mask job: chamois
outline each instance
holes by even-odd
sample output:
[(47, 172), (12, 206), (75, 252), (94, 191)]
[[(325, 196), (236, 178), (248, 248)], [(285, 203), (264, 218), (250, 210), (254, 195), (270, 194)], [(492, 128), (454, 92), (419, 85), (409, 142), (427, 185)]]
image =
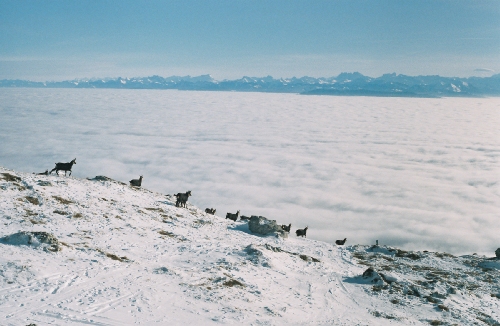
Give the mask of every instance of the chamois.
[(284, 231), (289, 232), (290, 232), (291, 228), (291, 222), (288, 226), (284, 225), (281, 226)]
[(238, 219), (240, 212), (240, 210), (238, 210), (236, 214), (230, 213), (228, 212), (226, 215), (226, 219), (230, 219), (234, 221), (236, 221)]
[(336, 240), (336, 245), (344, 245), (346, 241), (346, 237), (344, 240)]
[(130, 185), (133, 186), (137, 187), (141, 187), (142, 182), (143, 178), (142, 174), (139, 179), (133, 179), (129, 181)]
[(215, 215), (216, 211), (216, 209), (212, 208), (206, 208), (205, 211), (205, 213), (213, 215)]
[(191, 197), (191, 191), (187, 191), (186, 193), (178, 193), (174, 195), (177, 198), (176, 203), (176, 207), (187, 207), (187, 202), (190, 195)]
[(54, 163), (56, 164), (55, 168), (51, 170), (48, 174), (50, 174), (55, 170), (57, 175), (60, 170), (65, 171), (65, 177), (68, 170), (69, 172), (70, 170), (70, 177), (72, 171), (71, 171), (73, 164), (76, 164), (76, 158), (71, 161), (72, 162), (66, 163)]
[(306, 237), (306, 233), (308, 229), (308, 227), (307, 227), (303, 229), (300, 229), (296, 230), (296, 235), (299, 236)]

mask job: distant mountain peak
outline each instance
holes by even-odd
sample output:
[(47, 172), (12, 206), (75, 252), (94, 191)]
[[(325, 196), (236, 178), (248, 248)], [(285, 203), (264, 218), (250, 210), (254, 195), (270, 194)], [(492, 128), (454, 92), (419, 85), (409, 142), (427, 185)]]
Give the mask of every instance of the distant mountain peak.
[(432, 97), (455, 96), (467, 97), (500, 96), (500, 73), (489, 77), (471, 77), (467, 78), (432, 76), (410, 76), (394, 73), (388, 73), (376, 78), (366, 76), (358, 72), (344, 72), (335, 77), (311, 77), (307, 76), (276, 79), (269, 75), (264, 77), (256, 77), (244, 76), (240, 79), (216, 81), (210, 74), (195, 76), (177, 76), (163, 77), (156, 75), (142, 77), (90, 78), (86, 78), (55, 82), (36, 82), (21, 80), (0, 80), (0, 87), (29, 87), (52, 88), (117, 88), (140, 89), (170, 89), (216, 91), (278, 92), (296, 93), (311, 95), (364, 96)]

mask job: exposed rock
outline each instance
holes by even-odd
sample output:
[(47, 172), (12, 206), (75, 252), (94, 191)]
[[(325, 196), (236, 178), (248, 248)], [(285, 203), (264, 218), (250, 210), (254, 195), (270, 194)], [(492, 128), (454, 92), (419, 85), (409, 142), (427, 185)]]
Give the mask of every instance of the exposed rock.
[(498, 260), (499, 258), (500, 260), (500, 248), (498, 248), (495, 252), (495, 254)]
[(105, 176), (97, 176), (93, 178), (87, 178), (88, 180), (93, 181), (101, 181), (106, 182), (104, 181), (113, 182), (123, 185), (126, 185), (126, 183), (121, 182)]
[(1, 242), (13, 245), (28, 245), (34, 247), (41, 247), (45, 250), (56, 252), (61, 250), (59, 240), (52, 234), (47, 232), (39, 231), (20, 231), (20, 232), (0, 238), (0, 242)]
[(237, 280), (233, 279), (230, 279), (226, 281), (222, 284), (225, 286), (230, 287), (236, 286), (245, 287), (245, 285)]
[(174, 273), (173, 270), (172, 270), (166, 267), (161, 267), (154, 269), (153, 273), (154, 272), (156, 274), (164, 274), (175, 275), (175, 271)]
[(386, 273), (379, 273), (379, 274), (384, 281), (389, 284), (393, 283), (398, 281), (398, 278), (390, 274)]
[(362, 274), (362, 278), (366, 281), (373, 284), (379, 285), (383, 285), (385, 283), (384, 282), (381, 276), (371, 267), (370, 267)]
[(264, 267), (268, 267), (268, 268), (272, 267), (268, 258), (263, 252), (257, 245), (252, 244), (245, 247), (243, 251), (248, 255), (248, 259), (253, 263), (256, 265), (261, 265)]
[[(262, 216), (252, 216), (248, 222), (249, 230), (253, 233), (264, 235), (273, 234), (278, 234), (282, 235), (284, 232), (281, 227), (281, 226), (277, 224), (275, 220), (270, 220)], [(287, 237), (284, 234), (283, 237)]]
[(447, 295), (443, 293), (440, 293), (436, 291), (430, 294), (430, 295), (435, 298), (442, 299), (446, 299), (447, 297)]
[(318, 262), (320, 261), (316, 259), (306, 255), (302, 254), (298, 256), (303, 260), (308, 262), (311, 261)]
[(275, 252), (281, 252), (286, 253), (292, 255), (298, 256), (305, 261), (311, 262), (309, 261), (316, 262), (320, 262), (320, 260), (316, 258), (303, 254), (301, 254), (284, 250), (283, 249), (279, 247), (275, 247), (267, 243), (266, 243), (264, 247), (269, 250)]
[(105, 176), (97, 176), (92, 179), (88, 179), (90, 180), (95, 181), (114, 181), (114, 180)]
[(58, 196), (51, 196), (60, 203), (64, 205), (73, 204), (74, 202), (70, 200), (68, 200)]

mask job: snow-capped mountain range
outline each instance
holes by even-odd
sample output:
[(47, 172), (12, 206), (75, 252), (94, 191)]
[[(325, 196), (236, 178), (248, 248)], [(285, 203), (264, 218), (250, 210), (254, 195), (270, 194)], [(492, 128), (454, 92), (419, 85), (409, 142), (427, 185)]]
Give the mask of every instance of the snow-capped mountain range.
[(432, 76), (410, 76), (393, 73), (374, 78), (355, 73), (342, 73), (335, 77), (324, 78), (302, 77), (285, 78), (276, 79), (270, 76), (264, 77), (244, 77), (240, 79), (217, 81), (209, 75), (203, 75), (195, 77), (187, 76), (182, 77), (178, 76), (165, 77), (157, 76), (130, 78), (78, 79), (65, 81), (57, 81), (37, 82), (21, 80), (0, 80), (0, 87), (83, 88), (113, 88), (136, 89), (167, 89), (190, 90), (232, 91), (274, 92), (296, 93), (310, 95), (378, 96), (411, 97), (467, 97), (500, 96), (500, 73), (489, 77), (471, 77), (467, 78)]
[[(175, 206), (175, 196), (150, 191), (102, 176), (83, 179), (61, 176), (24, 173), (0, 167), (0, 320), (2, 325), (217, 325), (221, 324), (270, 325), (500, 325), (500, 257), (471, 255), (457, 257), (446, 253), (402, 250), (377, 244), (352, 244), (336, 245), (295, 236), (295, 225), (288, 237), (253, 234), (245, 221), (224, 219), (225, 211), (211, 215), (188, 203), (186, 208)], [(175, 192), (188, 189), (171, 189)]]

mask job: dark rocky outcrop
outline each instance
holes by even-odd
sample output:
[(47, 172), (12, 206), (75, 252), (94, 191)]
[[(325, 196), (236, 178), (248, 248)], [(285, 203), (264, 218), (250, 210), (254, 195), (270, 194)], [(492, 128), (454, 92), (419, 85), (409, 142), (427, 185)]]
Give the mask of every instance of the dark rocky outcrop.
[(362, 278), (367, 282), (374, 284), (380, 285), (384, 284), (384, 281), (380, 274), (371, 267), (370, 266), (367, 270), (366, 269), (362, 275)]
[(60, 244), (57, 238), (52, 234), (47, 232), (41, 231), (20, 231), (20, 232), (0, 238), (0, 242), (12, 245), (26, 245), (34, 247), (41, 247), (45, 250), (55, 252), (62, 250)]
[(87, 180), (94, 181), (99, 181), (106, 182), (106, 181), (110, 182), (114, 182), (122, 185), (126, 185), (126, 183), (121, 182), (105, 176), (97, 176), (93, 178), (87, 178)]
[(38, 180), (37, 183), (39, 186), (52, 186), (52, 183), (48, 181), (40, 180)]
[(251, 216), (251, 217), (248, 223), (249, 229), (252, 233), (263, 235), (267, 235), (274, 234), (283, 238), (287, 238), (288, 232), (284, 231), (281, 226), (277, 224), (275, 220), (270, 220), (262, 216)]

